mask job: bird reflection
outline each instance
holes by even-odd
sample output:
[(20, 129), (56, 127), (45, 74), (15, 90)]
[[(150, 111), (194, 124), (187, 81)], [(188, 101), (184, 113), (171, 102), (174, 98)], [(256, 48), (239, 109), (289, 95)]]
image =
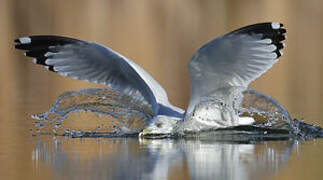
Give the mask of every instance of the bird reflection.
[(201, 140), (188, 140), (182, 139), (178, 140), (166, 139), (152, 140), (132, 138), (87, 138), (83, 139), (62, 137), (41, 137), (33, 138), (34, 148), (32, 155), (36, 170), (44, 167), (38, 164), (46, 164), (52, 171), (58, 179), (168, 179), (169, 177), (197, 179), (259, 179), (263, 177), (270, 177), (281, 170), (287, 162), (293, 149), (297, 146), (297, 142), (293, 140), (283, 141), (265, 141), (246, 144), (247, 143), (241, 143)]

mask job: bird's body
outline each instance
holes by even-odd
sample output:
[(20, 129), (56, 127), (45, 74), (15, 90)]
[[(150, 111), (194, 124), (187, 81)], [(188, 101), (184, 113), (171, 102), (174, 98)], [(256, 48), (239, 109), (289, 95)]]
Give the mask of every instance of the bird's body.
[[(247, 88), (248, 84), (265, 72), (273, 65), (282, 54), (280, 50), (285, 46), (282, 42), (285, 38), (284, 34), (286, 30), (282, 28), (282, 24), (274, 22), (250, 25), (214, 39), (200, 48), (192, 57), (188, 64), (191, 82), (191, 95), (189, 104), (186, 112), (180, 108), (172, 105), (168, 100), (166, 92), (152, 76), (133, 61), (123, 56), (109, 48), (98, 44), (75, 39), (57, 36), (35, 36), (23, 37), (15, 40), (17, 49), (25, 50), (25, 56), (34, 57), (34, 63), (44, 65), (48, 70), (56, 72), (61, 75), (71, 77), (79, 80), (83, 80), (108, 85), (120, 92), (127, 94), (137, 93), (141, 97), (143, 101), (151, 106), (154, 117), (168, 117), (178, 119), (182, 119), (186, 116), (191, 116), (196, 106), (200, 103), (202, 98), (210, 96), (222, 96), (224, 103), (231, 104), (226, 100), (230, 100), (229, 96), (225, 92), (232, 87), (236, 87)], [(213, 112), (218, 121), (227, 121), (220, 110)], [(230, 126), (246, 123), (239, 120)], [(199, 119), (189, 118), (193, 121), (199, 121)]]

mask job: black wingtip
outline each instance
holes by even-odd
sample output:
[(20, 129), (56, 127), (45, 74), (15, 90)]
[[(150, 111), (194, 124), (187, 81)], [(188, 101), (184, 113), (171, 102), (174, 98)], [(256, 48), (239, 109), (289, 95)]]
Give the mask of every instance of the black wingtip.
[(15, 49), (23, 50), (27, 50), (26, 46), (23, 44), (16, 44), (14, 45)]
[(48, 57), (44, 55), (48, 52), (52, 52), (53, 53), (57, 52), (59, 47), (63, 45), (76, 43), (84, 43), (84, 41), (82, 41), (75, 39), (66, 37), (50, 35), (38, 35), (34, 36), (31, 36), (21, 37), (14, 40), (14, 48), (25, 51), (24, 55), (28, 57), (33, 57), (33, 63), (45, 66), (46, 69), (50, 71), (55, 71), (53, 66), (46, 64), (46, 60)]
[(55, 72), (54, 67), (55, 66), (46, 66), (49, 71)]
[(278, 50), (280, 50), (284, 48), (285, 46), (285, 44), (280, 42), (278, 44), (277, 42), (277, 46), (276, 44)]
[(288, 31), (284, 28), (280, 28), (279, 31), (279, 32), (283, 34), (287, 32)]
[(279, 22), (267, 22), (263, 23), (259, 23), (243, 27), (232, 32), (235, 33), (245, 33), (249, 34), (253, 33), (258, 34), (272, 33), (275, 32), (281, 34), (283, 34), (287, 32), (287, 30), (285, 29), (283, 24)]
[(273, 52), (275, 52), (278, 58), (283, 55), (282, 51), (281, 50), (285, 47), (283, 42), (286, 38), (285, 33), (287, 33), (287, 29), (283, 28), (283, 23), (277, 22), (267, 22), (265, 23), (260, 23), (251, 25), (244, 27), (243, 27), (231, 33), (246, 34), (252, 35), (257, 34), (261, 34), (262, 36), (261, 40), (262, 39), (268, 39), (272, 40), (267, 42), (269, 42), (277, 47)]

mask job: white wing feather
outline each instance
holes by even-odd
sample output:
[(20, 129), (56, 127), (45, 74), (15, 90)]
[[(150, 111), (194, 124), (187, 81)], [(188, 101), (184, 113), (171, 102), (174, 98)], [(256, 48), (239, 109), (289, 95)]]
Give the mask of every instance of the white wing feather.
[(56, 72), (62, 75), (74, 78), (79, 80), (83, 80), (108, 85), (115, 89), (128, 94), (138, 92), (144, 100), (148, 102), (152, 106), (154, 114), (158, 115), (161, 107), (165, 111), (171, 109), (176, 111), (179, 113), (184, 113), (181, 109), (173, 106), (169, 103), (166, 92), (152, 76), (135, 63), (109, 48), (97, 44), (70, 38), (55, 36), (32, 36), (16, 39), (17, 43), (15, 47), (18, 49), (28, 50), (25, 54), (27, 56), (35, 57), (34, 63), (45, 65), (48, 69)]
[(200, 48), (192, 57), (188, 64), (191, 82), (191, 98), (187, 112), (191, 112), (196, 104), (199, 102), (201, 97), (208, 95), (217, 89), (225, 87), (234, 86), (247, 87), (249, 83), (264, 73), (276, 63), (282, 54), (280, 50), (285, 46), (280, 42), (285, 39), (283, 34), (287, 31), (281, 28), (283, 24), (277, 23), (263, 23), (245, 27), (222, 36), (215, 39)]

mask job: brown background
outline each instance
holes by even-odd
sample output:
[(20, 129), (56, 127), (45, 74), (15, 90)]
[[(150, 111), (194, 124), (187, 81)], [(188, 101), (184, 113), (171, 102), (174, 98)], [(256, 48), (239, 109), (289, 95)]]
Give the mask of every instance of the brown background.
[[(2, 86), (1, 91), (1, 104), (10, 100), (27, 96), (33, 91), (37, 91), (42, 96), (34, 97), (52, 104), (55, 97), (64, 90), (78, 89), (94, 85), (60, 77), (35, 66), (24, 58), (21, 52), (15, 51), (12, 47), (14, 38), (34, 34), (52, 34), (68, 36), (100, 43), (110, 47), (133, 60), (149, 72), (166, 90), (172, 103), (181, 107), (185, 108), (189, 98), (189, 82), (186, 64), (196, 49), (208, 41), (217, 36), (245, 25), (267, 21), (278, 21), (283, 22), (288, 30), (286, 46), (282, 59), (268, 72), (251, 84), (251, 87), (275, 98), (285, 106), (294, 117), (304, 117), (307, 121), (319, 123), (322, 115), (323, 86), (322, 55), (323, 40), (322, 9), (323, 4), (320, 0), (310, 1), (293, 0), (287, 1), (274, 0), (262, 1), (257, 0), (231, 1), (220, 0), (206, 1), (187, 0), (175, 1), (171, 0), (143, 1), (79, 1), (66, 1), (60, 0), (44, 1), (40, 0), (36, 1), (2, 0), (0, 10), (1, 16), (1, 43), (1, 74), (0, 82)], [(23, 91), (16, 90), (17, 88), (26, 89)]]
[[(304, 117), (307, 122), (314, 123), (323, 126), (322, 114), (323, 106), (321, 102), (323, 98), (323, 40), (322, 36), (323, 32), (323, 2), (319, 0), (205, 0), (198, 1), (194, 0), (118, 0), (112, 1), (97, 0), (93, 1), (83, 0), (0, 0), (0, 117), (3, 125), (0, 129), (4, 136), (13, 135), (19, 137), (15, 132), (10, 131), (6, 128), (20, 123), (20, 117), (47, 110), (54, 102), (56, 97), (64, 91), (80, 89), (87, 87), (97, 87), (97, 85), (61, 77), (33, 64), (19, 52), (13, 49), (13, 39), (23, 36), (41, 34), (51, 34), (68, 36), (85, 40), (94, 41), (110, 47), (133, 60), (150, 73), (165, 88), (172, 103), (183, 108), (187, 105), (189, 97), (189, 82), (186, 64), (197, 48), (217, 36), (243, 26), (259, 22), (274, 21), (283, 22), (288, 31), (284, 55), (273, 68), (251, 84), (251, 87), (273, 97), (286, 107), (293, 117), (300, 118)], [(294, 172), (287, 172), (281, 176), (286, 177)]]

